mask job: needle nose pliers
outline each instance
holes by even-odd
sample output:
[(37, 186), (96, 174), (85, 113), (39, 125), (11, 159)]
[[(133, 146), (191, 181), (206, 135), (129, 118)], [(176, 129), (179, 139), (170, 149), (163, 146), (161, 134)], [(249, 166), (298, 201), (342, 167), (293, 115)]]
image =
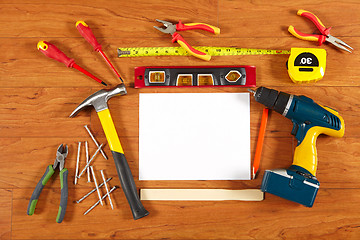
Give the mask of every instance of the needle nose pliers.
[(192, 47), (185, 41), (181, 35), (176, 32), (177, 31), (183, 31), (197, 29), (204, 30), (213, 33), (217, 35), (220, 34), (220, 29), (216, 27), (207, 24), (201, 23), (192, 23), (184, 24), (179, 20), (178, 24), (173, 24), (173, 23), (157, 19), (155, 20), (161, 23), (166, 27), (164, 28), (166, 29), (155, 26), (153, 27), (162, 32), (170, 34), (171, 34), (173, 38), (172, 37), (172, 42), (178, 42), (180, 46), (184, 48), (188, 53), (203, 60), (209, 61), (211, 58), (211, 56), (207, 54), (197, 50)]
[(55, 161), (53, 165), (50, 164), (47, 168), (44, 174), (36, 186), (33, 192), (28, 205), (27, 214), (29, 215), (33, 215), (40, 195), (45, 185), (53, 174), (58, 166), (60, 171), (59, 176), (60, 174), (61, 192), (61, 197), (60, 204), (56, 220), (57, 223), (61, 223), (65, 215), (67, 205), (68, 197), (68, 183), (67, 179), (68, 175), (68, 170), (64, 166), (65, 160), (68, 154), (68, 148), (66, 144), (65, 149), (61, 143), (57, 150), (56, 157)]
[(313, 34), (306, 34), (301, 32), (297, 30), (291, 25), (289, 26), (288, 31), (293, 35), (298, 38), (303, 40), (314, 41), (318, 41), (320, 47), (325, 41), (329, 42), (339, 48), (346, 51), (347, 51), (351, 53), (351, 51), (345, 47), (349, 47), (352, 51), (354, 49), (341, 40), (331, 35), (330, 34), (331, 27), (327, 29), (324, 25), (316, 15), (308, 11), (304, 10), (298, 10), (297, 15), (305, 17), (312, 21), (314, 23), (321, 33), (321, 35)]

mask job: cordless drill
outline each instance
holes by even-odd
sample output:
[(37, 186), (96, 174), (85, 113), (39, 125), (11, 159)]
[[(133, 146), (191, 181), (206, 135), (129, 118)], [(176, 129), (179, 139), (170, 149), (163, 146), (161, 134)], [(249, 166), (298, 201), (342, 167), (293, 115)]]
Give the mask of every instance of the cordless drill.
[(264, 104), (267, 108), (272, 109), (289, 119), (293, 122), (293, 128), (291, 133), (297, 140), (297, 144), (294, 155), (293, 164), (287, 169), (282, 169), (266, 170), (262, 181), (261, 190), (304, 205), (312, 208), (320, 183), (315, 177), (317, 166), (316, 138), (321, 134), (337, 137), (341, 137), (344, 135), (345, 127), (343, 118), (333, 109), (317, 104), (311, 99), (305, 96), (300, 96), (292, 95), (263, 87), (259, 87), (256, 91), (252, 91), (257, 102)]

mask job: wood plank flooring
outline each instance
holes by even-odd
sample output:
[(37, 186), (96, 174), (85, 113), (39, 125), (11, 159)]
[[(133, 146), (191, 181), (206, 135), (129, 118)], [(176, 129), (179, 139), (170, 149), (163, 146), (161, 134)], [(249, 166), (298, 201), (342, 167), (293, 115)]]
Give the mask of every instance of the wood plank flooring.
[[(360, 187), (358, 170), (360, 166), (360, 64), (360, 1), (263, 0), (232, 1), (228, 0), (167, 1), (163, 0), (108, 1), (2, 0), (0, 4), (0, 56), (0, 192), (0, 239), (327, 239), (360, 239)], [(345, 120), (346, 128), (344, 138), (320, 136), (317, 142), (318, 160), (317, 177), (321, 184), (314, 206), (310, 209), (267, 193), (263, 202), (189, 202), (149, 201), (143, 203), (151, 215), (134, 222), (122, 189), (116, 190), (112, 196), (116, 208), (112, 211), (109, 204), (97, 207), (87, 215), (82, 214), (98, 199), (95, 193), (78, 205), (74, 202), (93, 188), (93, 183), (87, 183), (87, 178), (81, 178), (78, 185), (73, 184), (76, 163), (77, 143), (88, 141), (91, 154), (97, 149), (83, 127), (88, 124), (99, 142), (106, 143), (105, 136), (95, 111), (90, 109), (83, 111), (75, 118), (68, 117), (78, 104), (91, 94), (103, 87), (80, 73), (44, 56), (36, 48), (37, 41), (44, 40), (53, 43), (79, 65), (114, 87), (119, 81), (100, 56), (81, 36), (75, 27), (76, 20), (83, 20), (88, 23), (109, 58), (125, 79), (128, 95), (111, 99), (108, 104), (138, 188), (214, 188), (237, 189), (259, 188), (265, 169), (286, 168), (291, 165), (296, 142), (290, 133), (292, 128), (291, 121), (274, 112), (270, 114), (264, 145), (259, 176), (251, 181), (138, 181), (139, 93), (184, 92), (248, 92), (245, 88), (134, 89), (134, 66), (193, 66), (256, 65), (257, 86), (264, 86), (298, 95), (305, 95), (324, 105), (337, 109)], [(193, 46), (224, 46), (271, 49), (289, 49), (293, 47), (323, 48), (327, 50), (327, 66), (324, 78), (316, 83), (299, 85), (292, 82), (288, 76), (285, 65), (289, 55), (235, 56), (213, 57), (209, 63), (192, 57), (163, 57), (117, 58), (117, 47), (177, 46), (171, 42), (171, 36), (155, 30), (155, 19), (189, 22), (202, 22), (217, 26), (222, 30), (218, 37), (202, 31), (183, 32), (182, 36)], [(65, 165), (69, 170), (69, 198), (66, 216), (62, 224), (55, 223), (60, 197), (59, 176), (51, 178), (42, 192), (34, 216), (27, 216), (26, 211), (32, 191), (48, 165), (53, 163), (57, 146), (62, 143), (69, 144), (69, 154)], [(289, 24), (306, 33), (316, 33), (315, 26), (308, 20), (295, 14), (301, 8), (315, 13), (327, 27), (333, 26), (331, 34), (355, 48), (352, 54), (339, 50), (327, 43), (319, 47), (315, 43), (296, 39), (287, 32)], [(262, 106), (251, 99), (251, 156), (254, 156), (262, 110)], [(108, 145), (104, 149), (110, 159), (106, 161), (99, 155), (95, 160), (95, 170), (105, 169), (106, 176), (112, 177), (111, 186), (120, 185)]]

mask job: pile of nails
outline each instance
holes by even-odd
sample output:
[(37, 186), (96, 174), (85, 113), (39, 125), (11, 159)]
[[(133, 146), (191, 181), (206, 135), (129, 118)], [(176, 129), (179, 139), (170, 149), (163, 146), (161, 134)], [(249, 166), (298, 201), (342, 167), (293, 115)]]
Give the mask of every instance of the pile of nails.
[[(90, 171), (95, 185), (95, 188), (75, 202), (79, 203), (81, 202), (90, 195), (96, 191), (98, 195), (99, 199), (96, 203), (91, 206), (84, 214), (85, 215), (87, 214), (99, 204), (103, 205), (103, 201), (107, 196), (112, 209), (114, 209), (110, 194), (112, 192), (118, 187), (116, 186), (112, 187), (110, 190), (107, 184), (112, 178), (105, 179), (104, 170), (100, 170), (103, 182), (98, 185), (98, 184), (93, 166), (90, 166), (91, 163), (100, 151), (105, 160), (108, 159), (103, 150), (102, 149), (103, 144), (99, 145), (87, 125), (84, 126), (90, 136), (97, 147), (97, 149), (89, 161), (89, 157), (88, 143), (89, 142), (85, 141), (86, 159), (86, 164), (82, 171), (81, 171), (79, 175), (79, 164), (80, 158), (81, 142), (78, 142), (78, 148), (76, 166), (74, 184), (76, 185), (78, 181), (84, 172), (87, 171), (87, 176), (88, 182), (91, 182)], [(101, 196), (100, 188), (105, 185), (106, 195)]]

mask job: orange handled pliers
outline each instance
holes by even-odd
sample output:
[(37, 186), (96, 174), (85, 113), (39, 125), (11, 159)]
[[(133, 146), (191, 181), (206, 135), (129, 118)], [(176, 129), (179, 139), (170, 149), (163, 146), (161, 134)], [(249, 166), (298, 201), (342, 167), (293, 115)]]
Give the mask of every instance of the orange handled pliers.
[(173, 23), (157, 19), (155, 20), (163, 24), (166, 28), (160, 28), (156, 26), (153, 27), (164, 33), (167, 33), (172, 35), (172, 42), (178, 42), (181, 47), (182, 47), (190, 54), (201, 59), (208, 61), (211, 59), (211, 56), (207, 54), (197, 50), (192, 47), (185, 41), (181, 35), (176, 32), (177, 31), (183, 31), (197, 29), (204, 30), (213, 33), (217, 35), (220, 34), (220, 29), (216, 27), (207, 24), (201, 23), (192, 23), (184, 24), (179, 20), (178, 24), (173, 24)]
[(308, 11), (304, 10), (298, 10), (297, 15), (305, 17), (309, 19), (314, 23), (321, 33), (321, 35), (311, 34), (306, 34), (301, 32), (297, 30), (291, 25), (289, 26), (288, 31), (293, 35), (298, 38), (303, 40), (314, 41), (318, 41), (319, 45), (319, 46), (326, 41), (331, 43), (337, 47), (343, 50), (347, 51), (351, 53), (350, 49), (345, 48), (347, 47), (353, 50), (353, 48), (349, 46), (349, 45), (337, 38), (333, 37), (330, 33), (331, 27), (327, 29), (324, 25), (316, 15)]

